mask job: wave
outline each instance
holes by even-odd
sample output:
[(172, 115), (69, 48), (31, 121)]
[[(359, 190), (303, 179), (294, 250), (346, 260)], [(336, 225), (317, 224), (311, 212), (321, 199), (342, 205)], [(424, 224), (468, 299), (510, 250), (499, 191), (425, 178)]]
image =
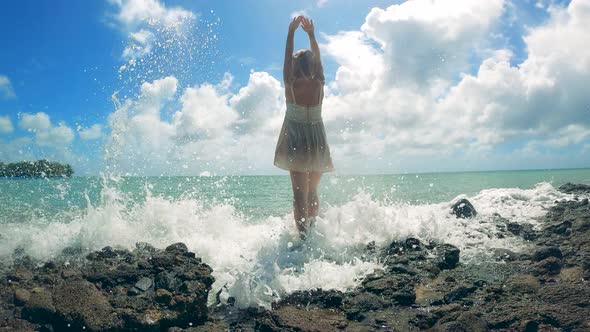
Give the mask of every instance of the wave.
[(483, 190), (473, 197), (460, 196), (455, 199), (468, 198), (475, 206), (480, 214), (471, 220), (457, 219), (448, 212), (452, 202), (416, 205), (373, 199), (369, 193), (361, 192), (344, 204), (324, 207), (311, 236), (302, 244), (297, 238), (292, 215), (272, 216), (251, 220), (242, 214), (230, 202), (207, 205), (194, 198), (173, 199), (152, 195), (146, 187), (146, 197), (136, 202), (121, 192), (110, 181), (104, 181), (99, 200), (92, 203), (87, 195), (88, 208), (65, 211), (52, 220), (31, 218), (27, 220), (3, 224), (0, 251), (0, 259), (9, 260), (16, 248), (21, 248), (29, 255), (40, 260), (56, 258), (65, 247), (81, 248), (86, 252), (99, 249), (108, 245), (133, 249), (137, 242), (146, 242), (161, 248), (176, 242), (183, 242), (194, 252), (213, 268), (216, 281), (210, 294), (210, 305), (233, 297), (238, 307), (261, 306), (269, 307), (274, 300), (294, 291), (320, 288), (346, 290), (356, 286), (363, 277), (381, 267), (380, 261), (366, 254), (366, 245), (373, 240), (377, 246), (386, 245), (393, 240), (406, 238), (410, 236), (426, 241), (431, 240), (453, 244), (461, 249), (461, 262), (475, 265), (488, 255), (491, 248), (503, 248), (519, 252), (526, 246), (526, 242), (515, 237), (497, 238), (495, 212), (514, 222), (538, 224), (536, 220), (557, 200), (568, 197), (548, 183), (541, 183), (530, 189), (508, 188)]

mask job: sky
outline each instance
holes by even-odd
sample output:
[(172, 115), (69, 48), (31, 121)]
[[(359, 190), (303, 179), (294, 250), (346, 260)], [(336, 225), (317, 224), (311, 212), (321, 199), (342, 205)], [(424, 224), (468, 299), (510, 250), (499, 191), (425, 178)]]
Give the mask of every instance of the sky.
[[(356, 174), (590, 167), (590, 54), (587, 24), (590, 20), (590, 0), (421, 0), (399, 1), (361, 0), (248, 0), (240, 1), (138, 0), (38, 1), (2, 1), (0, 27), (0, 161), (47, 159), (70, 163), (79, 176), (111, 172), (128, 175), (286, 174), (272, 165), (277, 138), (285, 112), (282, 66), (287, 27), (292, 17), (301, 14), (314, 19), (326, 77), (323, 117), (337, 174)], [(296, 31), (295, 49), (310, 47), (305, 33)]]

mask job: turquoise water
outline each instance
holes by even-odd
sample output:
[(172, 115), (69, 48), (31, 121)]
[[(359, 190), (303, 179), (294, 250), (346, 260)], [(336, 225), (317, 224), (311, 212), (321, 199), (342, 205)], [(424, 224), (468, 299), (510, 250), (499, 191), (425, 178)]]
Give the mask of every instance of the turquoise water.
[[(496, 247), (520, 252), (531, 245), (515, 235), (498, 236), (496, 212), (513, 222), (541, 227), (538, 221), (557, 200), (572, 197), (557, 191), (557, 187), (567, 182), (590, 183), (590, 169), (573, 170), (517, 171), (354, 176), (325, 175), (320, 184), (321, 211), (314, 228), (303, 243), (298, 240), (291, 211), (291, 189), (289, 176), (195, 177), (150, 177), (146, 178), (78, 177), (67, 179), (0, 179), (0, 267), (9, 265), (16, 249), (42, 261), (59, 257), (65, 247), (76, 247), (84, 253), (109, 246), (133, 249), (137, 242), (148, 242), (161, 249), (174, 242), (182, 242), (212, 267), (216, 281), (213, 285), (211, 304), (218, 292), (223, 301), (232, 295), (239, 307), (268, 306), (281, 296), (295, 291), (319, 288), (345, 290), (355, 287), (364, 276), (382, 267), (381, 262), (365, 255), (366, 243), (374, 241), (378, 247), (411, 236), (423, 241), (434, 241), (452, 244), (460, 248), (462, 264), (497, 263), (490, 255)], [(472, 220), (458, 219), (449, 213), (449, 206), (459, 197), (467, 197), (479, 212)]]
[[(461, 194), (472, 195), (489, 188), (533, 188), (537, 183), (546, 182), (557, 187), (567, 182), (580, 183), (590, 183), (590, 169), (574, 169), (570, 170), (538, 170), (409, 174), (387, 175), (339, 176), (328, 174), (322, 178), (319, 190), (322, 204), (337, 205), (345, 203), (360, 191), (370, 194), (374, 199), (408, 203), (415, 205), (448, 201)], [(133, 177), (120, 179), (115, 185), (119, 192), (127, 197), (127, 204), (143, 200), (148, 192), (155, 196), (160, 196), (173, 200), (183, 198), (198, 199), (206, 204), (229, 203), (250, 220), (286, 214), (291, 210), (291, 184), (288, 176), (227, 176), (223, 177)], [(13, 222), (25, 222), (32, 217), (50, 219), (69, 211), (88, 208), (88, 202), (95, 204), (100, 201), (100, 194), (103, 187), (103, 179), (99, 177), (75, 177), (68, 179), (0, 179), (0, 223)]]

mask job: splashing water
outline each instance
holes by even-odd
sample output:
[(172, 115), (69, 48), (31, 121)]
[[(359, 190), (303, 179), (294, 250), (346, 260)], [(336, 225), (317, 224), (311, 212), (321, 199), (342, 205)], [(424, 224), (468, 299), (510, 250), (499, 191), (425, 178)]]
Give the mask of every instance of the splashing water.
[[(504, 248), (520, 252), (526, 244), (514, 237), (498, 238), (490, 235), (495, 231), (493, 213), (499, 213), (512, 221), (536, 223), (535, 217), (542, 216), (555, 199), (567, 197), (545, 182), (530, 189), (486, 189), (469, 198), (480, 212), (473, 220), (457, 219), (449, 214), (450, 202), (412, 205), (387, 199), (377, 199), (362, 191), (340, 204), (326, 204), (313, 232), (305, 243), (298, 243), (291, 213), (260, 217), (249, 216), (230, 200), (208, 199), (181, 187), (176, 196), (152, 193), (159, 188), (155, 178), (146, 178), (129, 190), (126, 179), (112, 176), (101, 178), (98, 195), (84, 192), (85, 206), (59, 210), (58, 214), (20, 216), (20, 220), (2, 220), (2, 243), (0, 247), (0, 258), (8, 260), (16, 248), (24, 248), (29, 255), (45, 260), (55, 257), (67, 246), (83, 248), (85, 252), (99, 249), (108, 245), (133, 249), (136, 242), (147, 242), (161, 248), (176, 242), (183, 242), (212, 268), (216, 281), (211, 292), (210, 304), (215, 303), (215, 296), (219, 291), (222, 302), (233, 296), (239, 307), (259, 305), (268, 307), (272, 302), (293, 291), (319, 288), (344, 290), (352, 288), (366, 275), (381, 267), (379, 262), (365, 256), (365, 245), (372, 240), (382, 246), (395, 239), (403, 239), (409, 236), (453, 244), (461, 249), (462, 263), (474, 263), (484, 257), (490, 248)], [(62, 182), (45, 181), (43, 185), (54, 189), (57, 195), (69, 200), (82, 188), (92, 187), (92, 177), (66, 185)], [(230, 192), (237, 190), (227, 179), (222, 178), (210, 183), (207, 188), (218, 182)], [(167, 183), (172, 187), (184, 182), (186, 178), (170, 178)], [(253, 193), (265, 187), (263, 182), (260, 187), (252, 188)], [(32, 185), (39, 186), (37, 182), (28, 182)]]

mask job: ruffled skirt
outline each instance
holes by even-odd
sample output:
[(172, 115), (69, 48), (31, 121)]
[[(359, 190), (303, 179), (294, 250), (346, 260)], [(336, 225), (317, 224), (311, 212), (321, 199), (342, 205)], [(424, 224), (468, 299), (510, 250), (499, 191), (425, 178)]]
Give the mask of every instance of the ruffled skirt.
[(274, 165), (284, 170), (302, 172), (330, 172), (334, 170), (329, 148), (326, 137), (324, 125), (321, 119), (313, 121), (297, 121), (287, 114), (283, 123), (275, 151)]

